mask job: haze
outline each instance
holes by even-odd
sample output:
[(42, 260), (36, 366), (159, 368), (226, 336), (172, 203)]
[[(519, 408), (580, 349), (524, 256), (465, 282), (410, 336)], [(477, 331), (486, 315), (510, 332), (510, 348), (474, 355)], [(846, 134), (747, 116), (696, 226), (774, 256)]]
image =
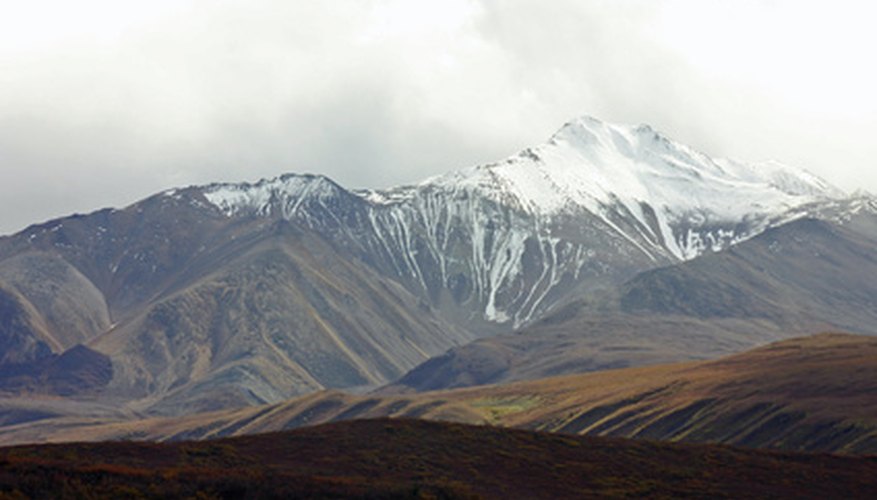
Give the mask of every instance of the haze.
[(53, 217), (128, 204), (161, 189), (195, 183), (250, 180), (292, 172), (322, 173), (349, 187), (380, 187), (413, 182), (440, 172), (499, 159), (544, 140), (568, 119), (586, 113), (611, 122), (646, 123), (711, 155), (750, 160), (774, 159), (806, 168), (846, 190), (876, 190), (877, 118), (877, 71), (870, 62), (877, 35), (871, 26), (877, 10), (866, 2), (737, 1), (465, 1), (178, 1), (127, 2), (86, 0), (72, 1), (0, 2), (0, 233), (6, 234)]

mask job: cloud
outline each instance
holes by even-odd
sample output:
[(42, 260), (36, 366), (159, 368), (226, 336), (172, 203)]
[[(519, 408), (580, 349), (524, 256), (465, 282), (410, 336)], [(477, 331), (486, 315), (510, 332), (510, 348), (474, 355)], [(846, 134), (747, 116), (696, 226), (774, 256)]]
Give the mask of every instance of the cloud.
[(578, 110), (609, 120), (630, 123), (646, 122), (712, 155), (752, 160), (771, 158), (802, 166), (848, 189), (863, 187), (877, 192), (877, 171), (868, 159), (877, 153), (877, 144), (868, 138), (877, 127), (877, 72), (867, 63), (869, 48), (877, 44), (877, 34), (867, 25), (877, 9), (859, 2), (744, 1), (582, 2), (560, 0), (549, 4), (521, 1), (486, 2), (488, 14), (480, 22), (485, 38), (504, 49), (518, 71), (517, 84), (539, 97), (546, 115), (558, 121), (563, 113)]
[(873, 73), (866, 62), (876, 41), (860, 4), (788, 2), (638, 1), (607, 2), (498, 0), (285, 2), (280, 0), (164, 1), (132, 6), (104, 0), (82, 0), (73, 9), (68, 2), (33, 1), (0, 14), (0, 232), (9, 232), (50, 217), (112, 205), (125, 205), (158, 190), (182, 184), (259, 179), (289, 171), (325, 173), (345, 185), (379, 187), (411, 182), (454, 168), (500, 159), (544, 140), (569, 117), (585, 113), (616, 122), (646, 122), (710, 154), (754, 160), (770, 157), (806, 167), (847, 188), (864, 187), (877, 191), (877, 175), (869, 163), (877, 148), (870, 136), (877, 124)]

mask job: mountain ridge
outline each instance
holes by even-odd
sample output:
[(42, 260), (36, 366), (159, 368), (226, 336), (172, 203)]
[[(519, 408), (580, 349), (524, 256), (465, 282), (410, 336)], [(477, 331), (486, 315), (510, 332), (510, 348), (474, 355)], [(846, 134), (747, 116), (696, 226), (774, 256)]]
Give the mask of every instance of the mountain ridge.
[[(252, 183), (229, 183), (190, 187), (227, 216), (272, 216), (298, 220), (355, 250), (365, 260), (378, 264), (417, 291), (429, 295), (433, 303), (442, 302), (447, 309), (481, 309), (481, 320), (521, 326), (553, 306), (558, 296), (581, 284), (580, 273), (597, 282), (601, 269), (586, 269), (591, 260), (611, 261), (610, 252), (619, 252), (638, 269), (685, 260), (741, 242), (789, 218), (785, 215), (806, 206), (824, 204), (845, 195), (814, 175), (774, 162), (752, 165), (730, 160), (714, 160), (645, 126), (634, 127), (606, 124), (588, 116), (568, 122), (544, 144), (526, 149), (502, 162), (476, 166), (428, 178), (418, 184), (381, 190), (347, 190), (321, 175), (285, 175)], [(438, 298), (444, 288), (458, 291), (450, 301)], [(468, 254), (466, 262), (449, 262), (449, 257), (459, 260), (462, 252)], [(528, 259), (538, 262), (529, 272)], [(475, 321), (474, 327), (485, 328), (486, 324)]]
[[(649, 232), (655, 229), (636, 203), (652, 205), (651, 212), (660, 218), (663, 209), (676, 214), (698, 210), (706, 217), (711, 211), (721, 220), (756, 215), (766, 202), (775, 214), (809, 202), (844, 197), (844, 193), (811, 173), (773, 161), (749, 164), (733, 160), (715, 159), (666, 137), (647, 125), (631, 126), (608, 124), (588, 115), (568, 122), (545, 143), (526, 149), (504, 161), (458, 170), (428, 178), (418, 184), (379, 190), (350, 191), (375, 205), (401, 204), (424, 191), (439, 189), (454, 191), (461, 189), (479, 190), (499, 201), (533, 213), (556, 214), (569, 209), (574, 213), (583, 208), (598, 215), (603, 207), (619, 200)], [(251, 186), (257, 194), (242, 204), (242, 197), (223, 195), (212, 184), (208, 198), (227, 213), (259, 205), (257, 211), (263, 213), (270, 206), (261, 187), (286, 181), (291, 177), (282, 176), (272, 179), (263, 179), (254, 184), (226, 184), (221, 187)], [(672, 199), (667, 188), (655, 188), (663, 182), (690, 182), (692, 177), (698, 180), (716, 182), (733, 189), (733, 195), (717, 201), (696, 192), (680, 192), (681, 198)], [(664, 238), (669, 250), (679, 259), (693, 258), (703, 250), (678, 248), (679, 242), (665, 234)], [(306, 175), (308, 179), (341, 188), (327, 177)], [(665, 232), (666, 221), (658, 220), (658, 229)], [(746, 207), (738, 206), (743, 198)]]

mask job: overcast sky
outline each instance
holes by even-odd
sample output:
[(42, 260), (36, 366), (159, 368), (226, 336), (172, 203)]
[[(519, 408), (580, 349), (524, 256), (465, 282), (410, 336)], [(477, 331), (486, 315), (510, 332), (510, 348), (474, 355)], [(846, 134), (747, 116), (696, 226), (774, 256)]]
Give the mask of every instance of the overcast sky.
[(0, 0), (0, 235), (55, 217), (110, 206), (123, 206), (162, 189), (200, 182), (254, 180), (287, 172), (322, 173), (349, 187), (379, 187), (414, 182), (432, 174), (499, 159), (545, 140), (570, 117), (587, 114), (618, 123), (646, 123), (711, 155), (749, 160), (774, 159), (806, 168), (844, 189), (877, 191), (877, 66), (874, 62), (877, 11), (872, 2), (720, 1), (444, 0), (440, 1), (296, 0), (231, 1)]

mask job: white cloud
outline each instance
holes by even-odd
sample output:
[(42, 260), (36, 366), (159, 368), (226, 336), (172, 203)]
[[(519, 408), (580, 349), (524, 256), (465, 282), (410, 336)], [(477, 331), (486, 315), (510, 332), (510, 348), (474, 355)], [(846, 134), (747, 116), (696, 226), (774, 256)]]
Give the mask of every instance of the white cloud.
[(862, 187), (877, 191), (877, 175), (869, 162), (877, 148), (870, 136), (877, 128), (877, 98), (869, 51), (877, 42), (867, 24), (873, 17), (867, 4), (850, 2), (581, 1), (469, 0), (418, 2), (395, 0), (313, 2), (257, 1), (68, 2), (44, 1), (0, 3), (0, 233), (51, 217), (111, 205), (124, 205), (154, 191), (179, 184), (260, 178), (288, 171), (317, 171), (352, 186), (387, 186), (470, 164), (494, 160), (541, 141), (572, 115), (587, 113), (612, 121), (649, 123), (712, 154), (755, 160), (770, 157), (804, 166), (847, 188)]

